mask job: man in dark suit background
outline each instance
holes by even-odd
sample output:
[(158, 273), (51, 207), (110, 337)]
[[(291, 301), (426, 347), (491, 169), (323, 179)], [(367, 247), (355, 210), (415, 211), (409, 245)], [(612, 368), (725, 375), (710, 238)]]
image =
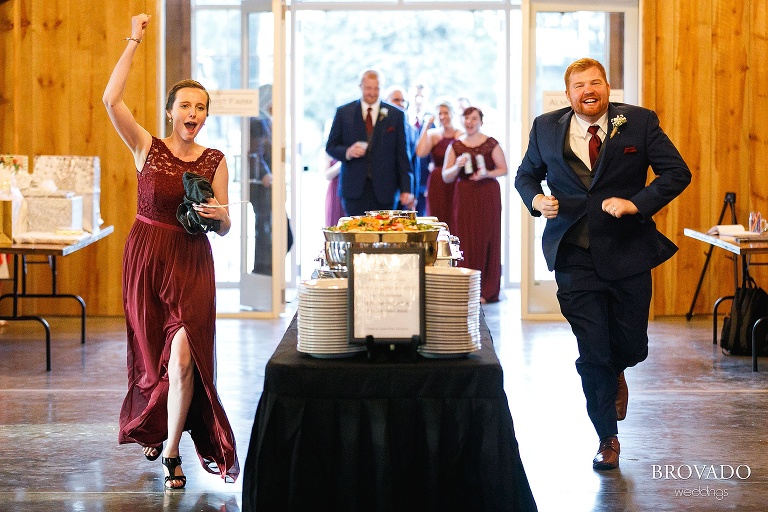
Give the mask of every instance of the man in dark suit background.
[[(424, 206), (419, 203), (419, 196), (417, 195), (421, 178), (421, 159), (416, 154), (416, 147), (419, 135), (419, 129), (411, 123), (408, 117), (408, 110), (409, 104), (404, 87), (397, 85), (388, 86), (385, 96), (386, 102), (395, 106), (404, 112), (405, 116), (405, 124), (408, 155), (413, 173), (412, 186), (411, 190), (415, 197), (414, 202), (417, 215), (423, 216)], [(403, 205), (399, 203), (398, 208), (403, 209), (408, 209)]]
[[(413, 163), (415, 176), (414, 177), (414, 194), (416, 197), (416, 208), (418, 216), (425, 216), (427, 204), (426, 195), (427, 183), (430, 172), (431, 156), (429, 155), (422, 157), (417, 156), (414, 149)], [(425, 109), (427, 89), (424, 84), (418, 83), (412, 89), (412, 97), (413, 117), (411, 126), (416, 130), (415, 139), (417, 144), (420, 136), (422, 132), (435, 127), (434, 123), (428, 124), (425, 121), (429, 114)]]
[[(657, 230), (652, 216), (682, 192), (691, 181), (691, 173), (676, 148), (660, 127), (657, 115), (651, 110), (619, 103), (609, 103), (610, 90), (604, 67), (594, 59), (580, 59), (569, 66), (565, 74), (566, 96), (572, 106), (536, 117), (531, 130), (528, 148), (517, 173), (514, 185), (532, 215), (548, 219), (541, 241), (548, 268), (555, 271), (560, 306), (576, 337), (579, 351), (576, 367), (581, 378), (588, 414), (600, 439), (599, 451), (593, 460), (594, 470), (618, 468), (620, 450), (617, 421), (626, 415), (628, 393), (623, 371), (646, 359), (648, 352), (647, 328), (651, 297), (651, 269), (670, 258), (678, 248)], [(657, 177), (646, 186), (649, 165)], [(545, 195), (542, 184), (545, 179), (551, 195)]]
[(408, 157), (405, 116), (401, 110), (379, 100), (380, 76), (378, 71), (369, 69), (362, 73), (360, 84), (363, 97), (338, 108), (331, 127), (325, 151), (332, 157), (342, 162), (339, 183), (339, 193), (348, 215), (362, 215), (366, 211), (395, 209), (399, 203), (412, 210), (415, 202), (412, 192), (413, 171)]

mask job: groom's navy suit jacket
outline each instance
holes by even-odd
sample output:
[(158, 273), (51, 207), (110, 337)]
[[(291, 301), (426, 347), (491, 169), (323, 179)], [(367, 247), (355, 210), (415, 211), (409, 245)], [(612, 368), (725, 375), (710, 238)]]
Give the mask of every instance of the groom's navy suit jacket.
[[(565, 160), (564, 147), (574, 112), (570, 107), (536, 117), (530, 132), (529, 146), (516, 175), (515, 185), (525, 205), (535, 217), (541, 213), (532, 209), (532, 199), (543, 192), (542, 181), (546, 180), (551, 193), (559, 202), (559, 213), (554, 219), (548, 219), (542, 238), (543, 251), (549, 270), (554, 269), (560, 243), (568, 230), (583, 217), (587, 217), (590, 250), (596, 271), (601, 278), (611, 280), (620, 279), (649, 270), (670, 258), (678, 248), (656, 229), (652, 216), (683, 191), (690, 182), (691, 174), (681, 155), (660, 127), (657, 115), (652, 110), (620, 103), (610, 103), (608, 113), (608, 134), (613, 130), (611, 120), (622, 114), (627, 119), (613, 137), (605, 138), (589, 189)], [(602, 201), (610, 196), (631, 200), (639, 210), (638, 214), (616, 218), (602, 211)], [(656, 176), (647, 184), (649, 165)]]
[[(399, 192), (411, 192), (413, 188), (413, 175), (407, 147), (406, 125), (404, 113), (396, 107), (383, 102), (380, 103), (379, 115), (370, 140), (366, 137), (365, 121), (362, 115), (361, 101), (357, 100), (338, 108), (331, 127), (325, 151), (334, 158), (342, 162), (339, 183), (339, 194), (344, 199), (358, 199), (363, 194), (366, 178), (370, 176), (376, 200), (382, 204), (391, 204), (393, 209), (399, 201)], [(345, 153), (348, 147), (359, 141), (368, 141), (369, 145), (365, 156), (347, 160)]]

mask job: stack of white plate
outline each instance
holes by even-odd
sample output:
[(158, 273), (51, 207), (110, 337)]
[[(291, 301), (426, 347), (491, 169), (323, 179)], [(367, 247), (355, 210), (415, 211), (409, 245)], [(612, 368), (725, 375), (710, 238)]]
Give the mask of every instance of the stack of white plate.
[(298, 334), (297, 351), (321, 358), (347, 357), (366, 350), (365, 346), (349, 345), (347, 330), (348, 304), (347, 292), (348, 282), (346, 278), (325, 278), (305, 281), (300, 283), (298, 289)]
[(418, 347), (418, 352), (427, 357), (460, 357), (481, 349), (481, 339), (479, 329), (481, 271), (456, 267), (437, 267), (427, 266), (425, 270), (426, 343)]

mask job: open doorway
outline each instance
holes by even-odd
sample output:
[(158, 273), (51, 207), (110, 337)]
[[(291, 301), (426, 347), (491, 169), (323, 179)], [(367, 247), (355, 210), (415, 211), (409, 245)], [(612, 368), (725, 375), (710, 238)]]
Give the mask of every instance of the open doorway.
[[(637, 103), (639, 87), (638, 67), (639, 51), (638, 15), (636, 2), (632, 0), (616, 0), (612, 11), (578, 10), (585, 7), (576, 2), (570, 11), (552, 8), (546, 1), (533, 2), (528, 22), (530, 58), (528, 103), (523, 111), (529, 125), (537, 115), (568, 105), (565, 95), (564, 73), (570, 63), (581, 57), (591, 57), (605, 63), (611, 90), (611, 101)], [(530, 319), (554, 320), (562, 318), (556, 294), (557, 288), (553, 271), (548, 270), (541, 248), (541, 240), (546, 222), (544, 217), (533, 218), (526, 213), (524, 219), (525, 247), (521, 293), (523, 318)]]
[[(480, 107), (485, 115), (484, 132), (500, 141), (511, 169), (519, 159), (519, 67), (511, 71), (518, 58), (510, 58), (512, 43), (509, 10), (433, 10), (403, 9), (395, 10), (300, 10), (294, 13), (295, 21), (293, 26), (295, 115), (294, 152), (295, 169), (301, 169), (295, 178), (295, 215), (299, 222), (297, 241), (298, 275), (300, 279), (308, 279), (317, 265), (316, 259), (323, 247), (322, 227), (327, 223), (325, 213), (329, 183), (325, 171), (331, 162), (324, 150), (329, 127), (337, 107), (360, 97), (359, 76), (364, 69), (374, 67), (382, 72), (381, 99), (386, 100), (386, 88), (397, 84), (407, 91), (407, 113), (409, 124), (423, 123), (425, 117), (434, 112), (436, 101), (447, 99), (454, 104), (454, 125), (461, 126), (462, 101)], [(501, 179), (506, 228), (519, 226), (519, 207), (508, 207), (509, 178)], [(509, 243), (503, 245), (507, 280), (519, 280), (519, 271), (510, 279), (509, 268), (519, 269), (519, 244), (515, 244), (511, 254)], [(514, 256), (515, 263), (510, 265), (508, 256)], [(514, 25), (519, 24), (519, 16), (514, 16)]]
[[(383, 89), (392, 84), (402, 85), (412, 93), (417, 85), (423, 85), (423, 109), (417, 112), (415, 94), (408, 112), (411, 122), (433, 110), (436, 99), (466, 97), (486, 113), (484, 131), (501, 142), (512, 174), (520, 158), (521, 46), (521, 8), (504, 1), (482, 3), (484, 10), (467, 10), (468, 2), (452, 4), (430, 2), (384, 5), (367, 2), (322, 3), (307, 1), (287, 4), (265, 0), (222, 2), (218, 0), (191, 0), (190, 74), (210, 89), (258, 89), (273, 83), (272, 96), (281, 113), (273, 118), (282, 125), (273, 127), (272, 169), (277, 169), (279, 190), (273, 189), (272, 204), (285, 209), (271, 219), (272, 248), (255, 240), (256, 205), (251, 200), (251, 119), (233, 117), (211, 118), (200, 142), (224, 151), (230, 166), (230, 199), (244, 202), (230, 211), (234, 227), (225, 238), (212, 240), (216, 269), (219, 314), (279, 313), (282, 290), (310, 277), (323, 247), (325, 196), (328, 188), (323, 157), (327, 124), (338, 106), (359, 97), (358, 77), (364, 67), (375, 66), (384, 72)], [(501, 180), (503, 208), (503, 287), (520, 281), (520, 210), (509, 178)], [(254, 258), (273, 251), (273, 275), (254, 273)], [(286, 259), (287, 217), (293, 230), (293, 247)], [(263, 297), (272, 284), (271, 303)], [(274, 16), (274, 9), (285, 10), (284, 16)], [(286, 48), (276, 48), (277, 41), (285, 41)]]

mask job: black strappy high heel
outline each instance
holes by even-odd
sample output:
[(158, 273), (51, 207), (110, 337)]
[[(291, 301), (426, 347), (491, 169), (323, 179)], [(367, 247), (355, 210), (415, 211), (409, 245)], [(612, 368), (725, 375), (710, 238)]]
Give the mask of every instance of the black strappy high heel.
[[(166, 489), (173, 490), (183, 489), (186, 484), (186, 476), (175, 476), (175, 468), (182, 465), (182, 460), (180, 456), (177, 457), (162, 457), (161, 461), (164, 466), (168, 469), (169, 475), (165, 476), (164, 485)], [(183, 484), (177, 487), (168, 486), (168, 482), (179, 481)]]
[(158, 446), (152, 448), (156, 450), (156, 455), (152, 456), (147, 455), (145, 454), (146, 459), (150, 461), (155, 461), (162, 453), (163, 448), (163, 444), (162, 443)]

